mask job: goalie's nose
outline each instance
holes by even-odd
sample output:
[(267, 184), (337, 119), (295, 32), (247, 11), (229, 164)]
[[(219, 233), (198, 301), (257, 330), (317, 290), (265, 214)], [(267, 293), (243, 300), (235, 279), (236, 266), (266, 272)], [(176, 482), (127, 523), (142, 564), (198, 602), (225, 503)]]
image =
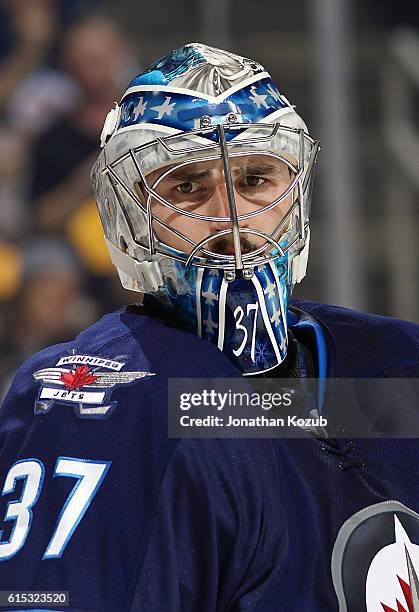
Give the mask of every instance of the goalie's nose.
[[(237, 216), (246, 213), (244, 199), (240, 196), (234, 188), (233, 193), (234, 201), (230, 203), (226, 185), (224, 184), (219, 184), (214, 191), (209, 207), (208, 215), (212, 217), (217, 217), (217, 219), (210, 222), (210, 226), (213, 233), (232, 228), (232, 218), (235, 210)], [(239, 222), (239, 227), (246, 227), (245, 222)], [(223, 218), (228, 218), (228, 221), (222, 221)]]

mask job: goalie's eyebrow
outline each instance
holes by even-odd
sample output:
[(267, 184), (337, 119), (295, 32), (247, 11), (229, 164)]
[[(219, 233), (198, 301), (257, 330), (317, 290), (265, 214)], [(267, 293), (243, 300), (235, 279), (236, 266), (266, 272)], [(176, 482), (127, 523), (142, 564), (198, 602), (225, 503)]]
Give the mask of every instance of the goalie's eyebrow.
[(193, 171), (183, 167), (175, 170), (169, 174), (166, 178), (170, 180), (179, 180), (187, 182), (197, 180), (201, 178), (207, 178), (211, 176), (211, 172), (209, 169), (200, 171)]
[(281, 167), (272, 164), (260, 163), (252, 163), (232, 168), (232, 173), (236, 175), (263, 175), (276, 173), (281, 171)]
[[(232, 174), (236, 176), (255, 175), (271, 175), (281, 171), (281, 167), (273, 164), (253, 162), (241, 166), (231, 167)], [(209, 178), (215, 170), (214, 168), (210, 168), (199, 170), (188, 169), (188, 167), (181, 167), (181, 168), (174, 170), (167, 175), (165, 180), (183, 181), (185, 182), (198, 180), (204, 178)]]

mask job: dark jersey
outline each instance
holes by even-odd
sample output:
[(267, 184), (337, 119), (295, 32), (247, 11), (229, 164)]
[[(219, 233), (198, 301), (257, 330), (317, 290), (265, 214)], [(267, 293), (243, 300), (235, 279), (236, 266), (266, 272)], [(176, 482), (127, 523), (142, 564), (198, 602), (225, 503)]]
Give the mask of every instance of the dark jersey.
[[(148, 611), (290, 611), (301, 612), (398, 610), (398, 603), (411, 612), (419, 564), (419, 494), (416, 479), (418, 456), (416, 440), (373, 440), (341, 441), (313, 439), (169, 439), (167, 431), (167, 381), (169, 377), (233, 377), (241, 375), (214, 345), (131, 308), (106, 316), (71, 342), (46, 349), (25, 363), (19, 370), (0, 412), (0, 590), (41, 591), (70, 591), (70, 608), (55, 605), (48, 609), (90, 612)], [(327, 336), (330, 377), (418, 376), (419, 327), (414, 324), (358, 313), (341, 308), (295, 301), (295, 314), (306, 312), (315, 317)], [(47, 606), (37, 603), (32, 609), (41, 610)]]

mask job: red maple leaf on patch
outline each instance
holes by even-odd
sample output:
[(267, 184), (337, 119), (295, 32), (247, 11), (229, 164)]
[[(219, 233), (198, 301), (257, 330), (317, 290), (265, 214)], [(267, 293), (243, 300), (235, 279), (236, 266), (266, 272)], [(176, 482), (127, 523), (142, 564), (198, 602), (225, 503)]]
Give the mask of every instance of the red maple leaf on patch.
[(67, 388), (71, 390), (76, 389), (80, 389), (85, 385), (93, 383), (99, 377), (94, 375), (90, 374), (90, 369), (88, 365), (84, 365), (76, 368), (74, 372), (65, 372), (61, 374), (61, 380)]

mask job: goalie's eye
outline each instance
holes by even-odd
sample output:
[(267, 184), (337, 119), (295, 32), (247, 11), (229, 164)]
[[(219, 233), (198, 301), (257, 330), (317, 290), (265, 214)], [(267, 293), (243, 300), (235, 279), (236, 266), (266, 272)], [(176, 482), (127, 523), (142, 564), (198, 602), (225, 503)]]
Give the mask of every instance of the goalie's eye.
[(188, 181), (180, 184), (176, 186), (176, 190), (184, 195), (195, 193), (201, 187), (198, 183), (190, 181)]
[(258, 187), (263, 185), (266, 181), (267, 180), (262, 177), (254, 175), (248, 175), (242, 179), (242, 185), (248, 187)]

